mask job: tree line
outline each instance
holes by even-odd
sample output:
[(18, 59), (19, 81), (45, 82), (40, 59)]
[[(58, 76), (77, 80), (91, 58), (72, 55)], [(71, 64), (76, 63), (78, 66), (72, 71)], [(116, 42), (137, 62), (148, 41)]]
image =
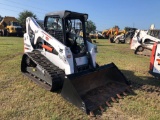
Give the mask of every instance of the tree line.
[[(21, 26), (25, 29), (26, 25), (26, 18), (28, 17), (32, 17), (36, 19), (37, 21), (37, 15), (30, 11), (26, 10), (24, 11), (19, 13), (18, 18), (17, 19)], [(94, 22), (92, 20), (88, 20), (86, 24), (86, 30), (89, 34), (91, 31), (95, 31), (96, 30), (96, 26)], [(0, 22), (3, 18), (0, 14)]]

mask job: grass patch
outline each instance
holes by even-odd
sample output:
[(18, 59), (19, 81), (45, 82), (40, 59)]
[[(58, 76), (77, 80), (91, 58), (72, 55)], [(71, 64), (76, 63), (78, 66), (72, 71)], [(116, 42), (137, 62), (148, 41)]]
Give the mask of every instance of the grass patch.
[[(21, 74), (20, 69), (21, 59), (23, 52), (23, 38), (13, 37), (0, 37), (0, 102), (0, 119), (6, 120), (11, 119), (15, 120), (19, 120), (23, 119), (26, 120), (30, 119), (37, 120), (41, 119), (46, 120), (60, 120), (64, 119), (67, 120), (74, 119), (78, 120), (85, 119), (90, 119), (87, 115), (70, 103), (64, 100), (59, 94), (53, 93), (46, 91), (38, 86), (29, 79)], [(107, 110), (99, 119), (120, 119), (127, 120), (131, 119), (150, 120), (156, 120), (160, 118), (160, 97), (159, 93), (155, 91), (149, 92), (146, 90), (142, 90), (141, 87), (145, 85), (151, 88), (160, 88), (160, 81), (157, 80), (148, 73), (150, 57), (140, 56), (134, 55), (133, 51), (130, 49), (128, 44), (112, 44), (107, 40), (97, 40), (98, 51), (97, 58), (97, 64), (102, 65), (107, 64), (113, 61), (122, 72), (123, 72), (127, 79), (131, 80), (133, 82), (137, 84), (133, 85), (135, 95), (129, 95), (123, 99), (118, 102), (120, 103), (114, 103), (112, 108), (107, 109)]]

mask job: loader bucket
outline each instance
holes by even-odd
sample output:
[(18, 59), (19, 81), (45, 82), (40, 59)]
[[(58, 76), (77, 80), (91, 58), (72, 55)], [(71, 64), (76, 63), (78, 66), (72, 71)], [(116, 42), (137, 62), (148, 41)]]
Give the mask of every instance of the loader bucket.
[(98, 108), (102, 109), (101, 105), (107, 104), (110, 100), (116, 101), (115, 97), (118, 95), (120, 98), (120, 94), (124, 93), (128, 88), (129, 83), (125, 77), (121, 72), (116, 66), (114, 63), (112, 63), (99, 67), (96, 71), (90, 70), (80, 73), (73, 74), (65, 76), (64, 81), (63, 87), (61, 93), (61, 94), (65, 99), (69, 101), (88, 114), (91, 113)]

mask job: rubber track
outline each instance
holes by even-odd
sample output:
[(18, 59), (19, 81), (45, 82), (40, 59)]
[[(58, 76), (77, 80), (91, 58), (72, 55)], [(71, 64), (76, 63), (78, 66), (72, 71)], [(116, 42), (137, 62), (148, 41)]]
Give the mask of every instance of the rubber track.
[[(28, 57), (37, 65), (41, 67), (41, 69), (42, 69), (52, 78), (53, 82), (54, 83), (59, 82), (64, 82), (62, 81), (61, 81), (60, 76), (64, 76), (65, 75), (64, 71), (59, 68), (56, 66), (43, 55), (39, 52), (41, 51), (35, 51), (33, 52), (27, 53)], [(27, 76), (32, 78), (32, 80), (47, 90), (53, 91), (52, 90), (52, 89), (51, 85), (50, 85), (40, 78), (39, 78), (36, 76), (35, 76), (31, 73), (28, 74), (26, 73)], [(58, 87), (57, 89), (59, 89)]]

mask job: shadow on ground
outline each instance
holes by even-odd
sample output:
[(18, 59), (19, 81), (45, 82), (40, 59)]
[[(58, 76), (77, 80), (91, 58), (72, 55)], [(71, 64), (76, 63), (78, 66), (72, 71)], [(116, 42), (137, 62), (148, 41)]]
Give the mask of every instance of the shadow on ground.
[(115, 46), (113, 45), (108, 45), (96, 44), (98, 46)]
[(160, 92), (160, 80), (153, 77), (145, 76), (136, 76), (133, 71), (124, 70), (120, 70), (122, 71), (122, 74), (123, 72), (125, 76), (130, 82), (131, 80), (131, 83), (133, 87), (134, 90), (138, 89), (142, 89), (148, 92), (152, 92), (157, 91), (155, 92)]

